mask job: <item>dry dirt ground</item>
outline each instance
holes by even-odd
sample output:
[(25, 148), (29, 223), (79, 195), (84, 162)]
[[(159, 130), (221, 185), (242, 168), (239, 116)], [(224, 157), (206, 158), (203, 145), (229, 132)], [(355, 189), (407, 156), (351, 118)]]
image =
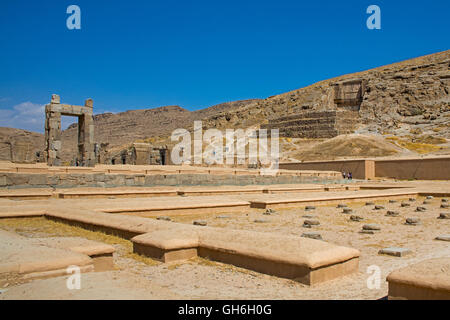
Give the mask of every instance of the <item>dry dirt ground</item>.
[[(437, 236), (450, 233), (450, 220), (438, 220), (439, 213), (450, 210), (440, 208), (441, 198), (433, 198), (430, 204), (423, 205), (424, 197), (419, 197), (410, 207), (400, 208), (400, 202), (377, 201), (376, 205), (384, 205), (384, 210), (374, 210), (374, 205), (368, 206), (364, 203), (349, 203), (355, 214), (365, 218), (362, 222), (349, 221), (350, 216), (334, 205), (321, 206), (317, 205), (315, 210), (306, 211), (304, 206), (278, 210), (270, 215), (263, 215), (264, 209), (230, 213), (186, 215), (172, 216), (172, 220), (178, 223), (191, 223), (195, 220), (206, 220), (209, 226), (277, 233), (301, 236), (305, 232), (319, 232), (325, 241), (358, 249), (361, 253), (359, 273), (311, 287), (295, 282), (200, 258), (196, 258), (180, 263), (165, 264), (133, 254), (131, 242), (101, 233), (89, 231), (40, 218), (0, 219), (0, 228), (15, 232), (28, 237), (63, 236), (78, 236), (111, 244), (116, 248), (115, 259), (117, 270), (113, 271), (83, 274), (81, 290), (67, 290), (65, 277), (61, 277), (24, 283), (6, 283), (0, 290), (0, 299), (204, 299), (378, 299), (387, 296), (386, 276), (393, 270), (425, 259), (450, 256), (450, 246), (448, 242), (433, 240)], [(367, 285), (367, 268), (373, 265), (379, 266), (381, 271), (381, 285), (379, 289), (369, 289)], [(411, 249), (412, 254), (399, 258), (377, 254), (379, 249), (393, 246)], [(377, 223), (382, 229), (373, 235), (359, 233), (363, 225), (368, 223)], [(302, 227), (305, 217), (320, 220), (320, 225), (309, 229)], [(417, 226), (405, 225), (405, 218), (419, 217), (422, 223)], [(397, 217), (386, 217), (386, 210), (395, 210), (401, 214)], [(427, 212), (414, 212), (417, 206), (427, 207)], [(256, 223), (254, 219), (265, 219), (265, 223)]]

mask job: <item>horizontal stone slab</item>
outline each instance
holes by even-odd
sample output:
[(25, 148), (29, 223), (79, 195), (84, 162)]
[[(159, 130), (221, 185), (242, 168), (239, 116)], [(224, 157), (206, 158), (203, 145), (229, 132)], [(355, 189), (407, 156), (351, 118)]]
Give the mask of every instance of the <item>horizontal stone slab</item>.
[(136, 252), (164, 261), (173, 261), (186, 259), (196, 255), (260, 272), (296, 280), (309, 285), (329, 280), (358, 271), (359, 251), (355, 249), (338, 246), (333, 244), (306, 238), (240, 230), (230, 230), (221, 228), (203, 227), (132, 216), (126, 216), (86, 210), (68, 208), (61, 210), (50, 208), (45, 216), (52, 220), (66, 223), (95, 231), (99, 231), (123, 237), (132, 240)]
[(391, 300), (450, 300), (450, 257), (441, 258), (426, 260), (394, 271), (389, 274), (387, 278), (389, 289), (388, 298)]
[(446, 241), (450, 242), (450, 233), (449, 235), (445, 235), (437, 236), (435, 239), (435, 240)]
[(379, 250), (379, 254), (390, 255), (390, 256), (401, 257), (403, 256), (411, 253), (411, 251), (410, 249), (394, 247), (388, 247), (390, 248), (386, 248)]
[(97, 272), (101, 271), (114, 270), (114, 265), (113, 254), (116, 250), (113, 246), (99, 242), (77, 237), (49, 237), (47, 238), (31, 238), (29, 241), (33, 244), (53, 248), (64, 249), (79, 253), (84, 254), (92, 258), (95, 271)]
[(49, 276), (63, 275), (67, 275), (66, 268), (72, 265), (80, 267), (81, 271), (85, 272), (94, 270), (93, 262), (91, 258), (84, 254), (65, 249), (50, 247), (37, 244), (32, 241), (13, 233), (0, 230), (0, 274), (15, 274), (23, 278), (45, 278)]

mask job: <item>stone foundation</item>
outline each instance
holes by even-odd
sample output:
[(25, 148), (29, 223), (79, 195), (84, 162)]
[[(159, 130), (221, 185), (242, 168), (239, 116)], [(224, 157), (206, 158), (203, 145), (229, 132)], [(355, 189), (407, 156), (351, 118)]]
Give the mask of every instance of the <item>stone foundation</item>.
[(331, 138), (339, 135), (353, 133), (355, 129), (354, 125), (358, 122), (358, 111), (324, 111), (322, 112), (310, 112), (269, 120), (269, 124), (261, 125), (261, 129), (267, 129), (269, 135), (271, 129), (279, 129), (279, 137), (304, 138)]
[(337, 177), (323, 175), (323, 176), (304, 175), (300, 176), (294, 175), (267, 176), (249, 175), (221, 175), (199, 174), (170, 174), (166, 175), (160, 174), (151, 175), (137, 174), (111, 174), (99, 173), (95, 174), (83, 173), (64, 174), (58, 173), (53, 174), (45, 173), (0, 173), (0, 187), (7, 188), (32, 188), (49, 187), (62, 188), (85, 187), (104, 187), (137, 186), (145, 187), (158, 186), (208, 186), (231, 185), (257, 185), (280, 184), (324, 183), (333, 183), (339, 181)]

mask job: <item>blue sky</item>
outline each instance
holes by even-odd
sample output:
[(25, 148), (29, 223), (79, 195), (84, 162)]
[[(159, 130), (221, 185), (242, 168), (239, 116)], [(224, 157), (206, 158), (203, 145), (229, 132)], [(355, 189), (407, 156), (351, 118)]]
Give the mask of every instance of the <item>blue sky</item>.
[[(43, 105), (49, 102), (52, 93), (59, 93), (63, 103), (80, 104), (88, 97), (94, 98), (94, 112), (118, 112), (131, 109), (156, 107), (166, 105), (179, 105), (192, 111), (223, 102), (252, 98), (262, 98), (300, 88), (321, 80), (415, 57), (450, 49), (450, 25), (448, 21), (450, 0), (419, 1), (407, 0), (383, 1), (346, 0), (336, 1), (251, 1), (247, 0), (207, 1), (138, 0), (118, 1), (75, 0), (41, 1), (1, 0), (0, 8), (0, 126), (8, 126), (43, 132)], [(81, 10), (81, 30), (68, 30), (66, 26), (67, 6), (77, 4)], [(374, 3), (381, 8), (381, 30), (368, 30), (366, 8)]]

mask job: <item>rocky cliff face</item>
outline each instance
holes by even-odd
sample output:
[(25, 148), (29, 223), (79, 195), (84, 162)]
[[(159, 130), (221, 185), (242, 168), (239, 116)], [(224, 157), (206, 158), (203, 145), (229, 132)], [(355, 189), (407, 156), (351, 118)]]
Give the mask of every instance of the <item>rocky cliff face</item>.
[(360, 127), (364, 130), (383, 132), (391, 132), (403, 128), (401, 124), (444, 127), (438, 134), (449, 137), (450, 131), (448, 126), (450, 107), (450, 50), (447, 51), (361, 72), (319, 82), (308, 87), (272, 97), (246, 105), (236, 110), (211, 117), (206, 122), (206, 127), (245, 127), (267, 123), (271, 119), (314, 111), (355, 110), (359, 112), (360, 120)]
[(0, 127), (0, 160), (22, 162), (33, 162), (37, 160), (36, 153), (42, 151), (44, 148), (44, 136), (41, 134), (27, 131), (19, 129)]
[[(110, 147), (119, 146), (142, 139), (157, 137), (159, 141), (167, 141), (172, 131), (177, 128), (192, 129), (194, 120), (202, 120), (204, 128), (239, 128), (258, 127), (263, 124), (276, 123), (278, 118), (294, 116), (317, 112), (355, 112), (357, 116), (355, 129), (357, 133), (381, 133), (404, 137), (410, 134), (425, 134), (429, 136), (414, 136), (410, 141), (429, 139), (431, 133), (435, 137), (450, 139), (450, 50), (401, 62), (357, 73), (350, 74), (316, 83), (310, 86), (264, 99), (246, 100), (222, 104), (198, 111), (192, 112), (177, 106), (170, 106), (153, 109), (128, 111), (116, 114), (108, 113), (95, 116), (95, 142), (100, 143), (109, 143)], [(63, 160), (67, 162), (73, 158), (77, 149), (77, 125), (70, 127), (62, 133), (63, 149)], [(4, 133), (0, 132), (0, 159), (9, 159), (11, 154), (9, 140), (20, 134), (16, 132)], [(35, 151), (42, 150), (43, 138), (38, 134), (32, 137), (28, 134), (28, 141), (32, 141)], [(317, 136), (313, 133), (304, 136)]]

